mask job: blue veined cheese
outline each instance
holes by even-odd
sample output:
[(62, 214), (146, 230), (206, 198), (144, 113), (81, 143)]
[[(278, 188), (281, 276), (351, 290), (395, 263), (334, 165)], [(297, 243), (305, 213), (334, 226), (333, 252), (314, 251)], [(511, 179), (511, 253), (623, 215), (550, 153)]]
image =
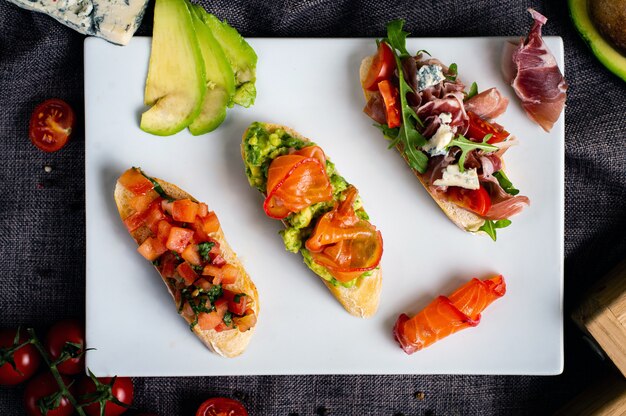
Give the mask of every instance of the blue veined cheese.
[(443, 172), (443, 178), (433, 181), (433, 185), (438, 186), (455, 186), (473, 190), (478, 189), (480, 186), (476, 169), (465, 169), (464, 172), (460, 172), (458, 164), (448, 165)]
[(445, 79), (442, 68), (441, 66), (434, 64), (432, 65), (425, 65), (421, 67), (418, 71), (417, 75), (418, 85), (418, 90), (421, 91), (429, 87), (437, 84)]
[(148, 0), (8, 0), (23, 8), (47, 14), (65, 25), (82, 33), (97, 36), (116, 44), (124, 45), (128, 43), (139, 26), (142, 20)]
[(452, 116), (451, 113), (442, 113), (438, 116), (441, 122), (441, 123), (434, 135), (430, 137), (427, 143), (421, 148), (432, 156), (443, 155), (447, 153), (446, 147), (454, 137), (454, 132), (449, 124), (452, 120)]

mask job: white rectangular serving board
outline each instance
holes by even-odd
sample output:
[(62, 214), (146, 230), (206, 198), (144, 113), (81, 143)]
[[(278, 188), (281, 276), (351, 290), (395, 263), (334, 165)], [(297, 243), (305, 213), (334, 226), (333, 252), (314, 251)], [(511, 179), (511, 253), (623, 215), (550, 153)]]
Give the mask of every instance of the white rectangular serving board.
[[(197, 138), (184, 131), (172, 137), (157, 137), (139, 130), (151, 39), (138, 37), (123, 48), (92, 37), (85, 41), (87, 277), (86, 329), (88, 346), (97, 349), (87, 354), (87, 366), (97, 375), (142, 376), (264, 375), (277, 374), (559, 374), (563, 368), (563, 316), (564, 128), (563, 115), (548, 135), (526, 117), (512, 89), (505, 84), (500, 73), (500, 51), (505, 38), (409, 38), (408, 51), (425, 49), (445, 63), (457, 62), (461, 79), (468, 85), (475, 80), (481, 90), (496, 86), (510, 99), (509, 110), (497, 120), (520, 139), (520, 145), (506, 152), (507, 173), (516, 187), (531, 198), (531, 206), (514, 218), (511, 227), (499, 231), (497, 244), (486, 237), (466, 234), (451, 223), (417, 181), (396, 150), (387, 150), (387, 143), (362, 110), (364, 103), (359, 81), (360, 59), (375, 52), (374, 39), (249, 39), (258, 54), (258, 97), (254, 107), (229, 109), (227, 121), (215, 132)], [(359, 319), (348, 314), (298, 256), (286, 251), (278, 234), (282, 223), (264, 216), (261, 195), (248, 184), (240, 154), (241, 135), (252, 120), (286, 124), (318, 143), (335, 163), (341, 174), (358, 187), (372, 221), (382, 232), (385, 250), (382, 262), (384, 273), (380, 307), (372, 319)], [(256, 332), (245, 354), (229, 360), (212, 353), (193, 335), (177, 311), (156, 270), (136, 252), (136, 246), (120, 220), (112, 197), (116, 178), (130, 166), (141, 166), (147, 173), (176, 184), (210, 206), (217, 213), (227, 237), (259, 289), (261, 308)], [(457, 333), (409, 357), (392, 338), (392, 327), (399, 313), (414, 314), (440, 294), (448, 295), (471, 277), (486, 278), (498, 273), (505, 275), (508, 293), (486, 309), (479, 326)], [(562, 39), (548, 36), (545, 40), (563, 69)]]

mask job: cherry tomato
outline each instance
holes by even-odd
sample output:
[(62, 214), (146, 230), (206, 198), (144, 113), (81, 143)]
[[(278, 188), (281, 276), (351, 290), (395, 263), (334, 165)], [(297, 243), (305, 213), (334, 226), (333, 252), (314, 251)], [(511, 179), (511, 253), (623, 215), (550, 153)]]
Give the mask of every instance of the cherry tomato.
[(73, 131), (75, 124), (75, 117), (74, 112), (70, 106), (65, 102), (59, 99), (49, 99), (36, 106), (30, 118), (29, 131), (29, 137), (33, 144), (40, 149), (46, 152), (54, 152), (59, 150), (65, 146)]
[(378, 84), (382, 81), (390, 78), (396, 66), (395, 57), (393, 52), (388, 44), (382, 41), (379, 45), (377, 54), (373, 59), (371, 66), (363, 84), (366, 90), (375, 91), (378, 89)]
[(248, 416), (248, 413), (242, 404), (238, 401), (233, 399), (221, 397), (216, 397), (207, 400), (201, 404), (196, 413), (196, 416)]
[[(24, 405), (28, 416), (43, 416), (39, 408), (38, 400), (42, 398), (47, 397), (59, 391), (59, 387), (53, 375), (48, 370), (33, 379), (27, 384), (24, 395)], [(68, 398), (62, 397), (59, 402), (58, 406), (48, 411), (46, 416), (68, 416), (72, 414), (74, 410)], [(61, 376), (67, 386), (70, 382), (69, 377)]]
[(399, 127), (401, 124), (399, 104), (398, 100), (399, 96), (399, 93), (397, 88), (393, 86), (389, 80), (385, 80), (378, 83), (378, 88), (383, 98), (386, 112), (386, 118), (388, 127), (391, 128)]
[(506, 130), (498, 129), (490, 123), (480, 118), (479, 116), (472, 112), (467, 112), (470, 123), (466, 136), (471, 139), (482, 141), (487, 134), (492, 134), (492, 137), (488, 141), (489, 144), (499, 143), (505, 140), (510, 134)]
[[(67, 320), (59, 322), (52, 326), (48, 332), (45, 342), (46, 349), (54, 361), (60, 357), (66, 344), (71, 343), (80, 345), (80, 351), (84, 350), (85, 342), (85, 335), (83, 326), (78, 320)], [(61, 374), (72, 375), (78, 374), (84, 371), (84, 354), (77, 358), (69, 358), (57, 366), (58, 370)]]
[[(132, 405), (134, 394), (132, 379), (128, 377), (117, 377), (114, 383), (110, 389), (112, 397), (116, 398), (121, 402), (128, 405)], [(86, 377), (80, 380), (78, 388), (79, 395), (84, 395), (96, 391), (96, 386), (91, 378)], [(127, 408), (123, 407), (111, 402), (106, 402), (104, 416), (118, 416), (126, 412)], [(90, 416), (100, 416), (100, 403), (94, 403), (84, 408), (85, 413)], [(108, 377), (97, 378), (98, 382), (107, 385), (111, 383), (112, 378)]]
[[(0, 367), (0, 385), (16, 385), (30, 378), (36, 371), (41, 361), (39, 353), (33, 344), (27, 344), (13, 352), (13, 359), (18, 371), (15, 370), (11, 364), (7, 362)], [(16, 334), (16, 330), (2, 330), (0, 333), (0, 348), (11, 348), (14, 344)], [(25, 331), (20, 331), (20, 336), (18, 341), (18, 345), (24, 343), (28, 338)]]
[(491, 200), (489, 194), (482, 185), (478, 190), (473, 190), (452, 186), (448, 188), (446, 193), (448, 200), (459, 206), (469, 210), (481, 216), (485, 216), (491, 207)]

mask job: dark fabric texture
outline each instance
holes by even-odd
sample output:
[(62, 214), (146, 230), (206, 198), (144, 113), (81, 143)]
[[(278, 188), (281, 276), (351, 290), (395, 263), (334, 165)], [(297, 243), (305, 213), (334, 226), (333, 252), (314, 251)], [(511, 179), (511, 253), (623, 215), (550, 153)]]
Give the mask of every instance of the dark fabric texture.
[[(604, 68), (590, 52), (569, 20), (566, 1), (513, 0), (471, 1), (312, 0), (306, 1), (204, 0), (207, 10), (229, 21), (246, 36), (315, 36), (383, 36), (386, 21), (403, 16), (413, 36), (505, 36), (526, 34), (531, 22), (524, 9), (533, 6), (550, 18), (543, 34), (564, 37), (569, 92), (566, 111), (565, 266), (565, 372), (553, 377), (487, 376), (313, 376), (166, 378), (135, 379), (136, 407), (163, 415), (192, 415), (203, 400), (216, 394), (242, 399), (252, 415), (525, 415), (550, 414), (587, 387), (614, 370), (609, 361), (600, 359), (584, 341), (581, 333), (568, 317), (595, 281), (626, 256), (626, 145), (626, 84)], [(84, 319), (85, 255), (83, 87), (83, 36), (42, 15), (21, 9), (5, 1), (0, 1), (0, 240), (0, 327), (35, 326), (41, 334), (56, 320), (71, 317)], [(59, 97), (70, 103), (78, 114), (79, 125), (71, 143), (61, 152), (46, 155), (28, 141), (27, 127), (30, 114), (36, 104), (49, 97)], [(0, 415), (21, 415), (23, 387), (0, 388)], [(152, 12), (150, 7), (138, 34), (151, 35)], [(424, 392), (422, 401), (415, 393)]]

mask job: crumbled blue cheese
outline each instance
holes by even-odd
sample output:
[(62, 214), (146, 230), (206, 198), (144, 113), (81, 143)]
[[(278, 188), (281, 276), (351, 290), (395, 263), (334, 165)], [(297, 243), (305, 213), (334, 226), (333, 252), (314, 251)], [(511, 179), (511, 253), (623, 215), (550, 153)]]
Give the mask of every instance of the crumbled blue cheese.
[(447, 151), (446, 147), (454, 137), (454, 132), (449, 124), (452, 120), (451, 113), (442, 113), (438, 116), (441, 122), (440, 125), (435, 133), (422, 148), (422, 150), (426, 151), (432, 156), (441, 155), (445, 155)]
[(429, 87), (437, 84), (445, 79), (442, 68), (441, 66), (435, 64), (431, 65), (425, 65), (421, 67), (418, 71), (417, 75), (418, 85), (418, 90), (422, 91), (423, 90)]
[(23, 8), (47, 14), (67, 26), (81, 33), (100, 37), (115, 44), (124, 45), (128, 43), (139, 26), (142, 20), (148, 0), (8, 0)]
[(443, 178), (436, 180), (432, 183), (436, 186), (455, 186), (473, 190), (478, 189), (480, 186), (476, 169), (465, 169), (464, 172), (460, 172), (458, 164), (451, 165), (448, 165), (443, 172)]

